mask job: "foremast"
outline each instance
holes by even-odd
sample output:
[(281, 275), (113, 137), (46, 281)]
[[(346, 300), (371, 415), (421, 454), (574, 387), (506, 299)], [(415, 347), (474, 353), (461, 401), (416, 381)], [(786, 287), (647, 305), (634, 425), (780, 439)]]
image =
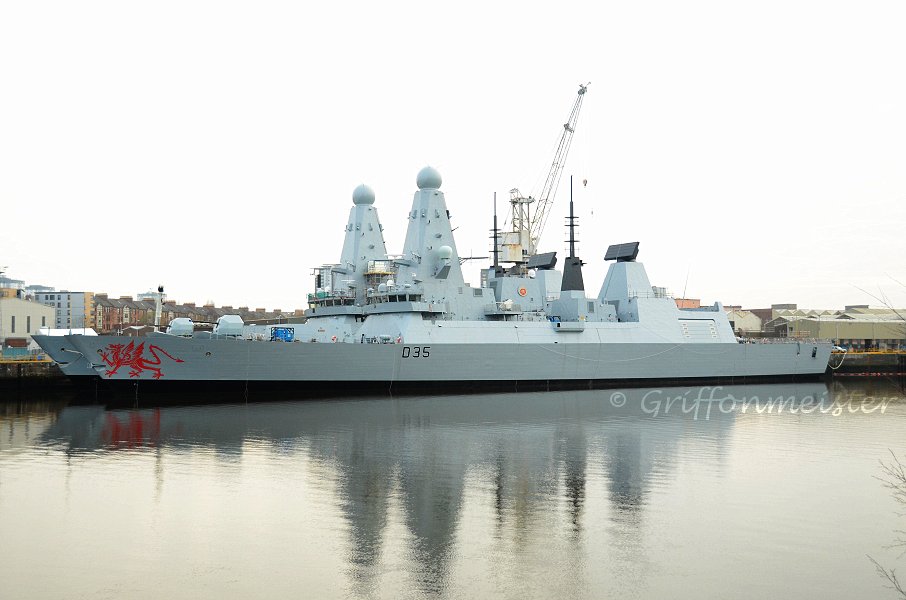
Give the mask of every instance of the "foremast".
[(339, 263), (323, 265), (315, 269), (315, 292), (308, 297), (310, 308), (305, 314), (309, 317), (332, 314), (362, 313), (369, 288), (380, 280), (392, 278), (391, 264), (388, 259), (382, 226), (375, 205), (375, 193), (369, 186), (362, 184), (355, 189), (352, 196), (353, 202), (345, 229), (344, 240)]

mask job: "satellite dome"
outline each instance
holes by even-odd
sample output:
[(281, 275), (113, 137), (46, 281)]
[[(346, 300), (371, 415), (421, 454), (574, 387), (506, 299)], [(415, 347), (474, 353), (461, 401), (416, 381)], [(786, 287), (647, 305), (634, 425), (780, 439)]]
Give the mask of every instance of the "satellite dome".
[(374, 203), (375, 199), (375, 193), (370, 187), (364, 184), (360, 184), (353, 192), (353, 203), (356, 205), (369, 205)]
[(442, 182), (442, 178), (439, 172), (432, 167), (426, 166), (417, 174), (417, 185), (419, 189), (440, 189)]
[(440, 259), (444, 260), (448, 260), (452, 259), (453, 253), (453, 249), (449, 246), (445, 245), (439, 247), (437, 251)]

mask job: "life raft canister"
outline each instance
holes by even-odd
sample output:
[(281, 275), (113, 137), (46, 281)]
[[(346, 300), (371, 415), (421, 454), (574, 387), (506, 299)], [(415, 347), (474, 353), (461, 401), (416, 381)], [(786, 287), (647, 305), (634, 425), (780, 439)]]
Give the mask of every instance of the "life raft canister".
[(527, 290), (525, 287), (521, 287), (518, 291), (519, 295), (523, 297), (527, 295)]

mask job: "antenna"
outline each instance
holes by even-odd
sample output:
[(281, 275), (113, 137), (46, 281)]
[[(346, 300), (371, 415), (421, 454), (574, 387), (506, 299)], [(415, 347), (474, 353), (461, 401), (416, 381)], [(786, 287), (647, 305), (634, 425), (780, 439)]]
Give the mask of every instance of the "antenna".
[(157, 289), (157, 294), (154, 294), (155, 304), (154, 327), (155, 331), (160, 331), (162, 312), (162, 306), (164, 294), (164, 287), (160, 283)]
[(689, 276), (690, 270), (691, 270), (691, 266), (687, 268), (687, 272), (686, 279), (684, 285), (682, 297), (683, 300), (687, 299), (686, 298), (686, 294)]
[(575, 223), (576, 219), (574, 212), (572, 176), (570, 178), (570, 210), (568, 219), (569, 235), (569, 255), (565, 261), (561, 285), (561, 291), (584, 291), (584, 282), (581, 268), (583, 263), (576, 255), (575, 248)]
[(569, 229), (569, 257), (576, 257), (575, 248), (575, 219), (574, 214), (573, 191), (573, 177), (571, 174), (570, 179), (570, 210), (568, 219), (569, 221), (568, 225)]
[(493, 207), (493, 227), (492, 231), (493, 247), (493, 267), (496, 273), (499, 268), (499, 233), (497, 217), (496, 202), (497, 195), (495, 191), (493, 197), (494, 198)]

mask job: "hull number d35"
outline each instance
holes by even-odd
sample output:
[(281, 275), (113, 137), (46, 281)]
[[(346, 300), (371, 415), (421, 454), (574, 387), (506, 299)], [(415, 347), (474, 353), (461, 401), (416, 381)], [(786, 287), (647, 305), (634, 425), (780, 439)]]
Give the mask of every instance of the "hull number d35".
[(411, 358), (429, 358), (430, 354), (430, 347), (426, 346), (422, 347), (418, 346), (403, 346), (402, 351), (402, 359)]

